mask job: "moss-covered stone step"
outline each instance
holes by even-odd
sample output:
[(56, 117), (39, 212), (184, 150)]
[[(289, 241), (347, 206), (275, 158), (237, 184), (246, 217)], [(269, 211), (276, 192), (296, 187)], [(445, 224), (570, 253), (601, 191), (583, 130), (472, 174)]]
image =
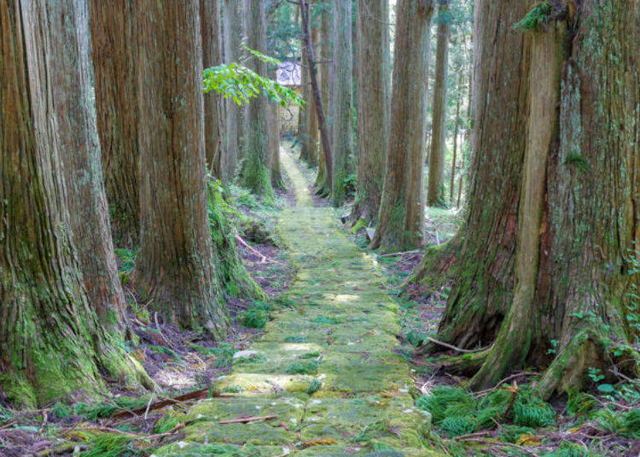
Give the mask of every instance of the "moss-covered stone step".
[[(234, 394), (234, 398), (217, 398), (200, 402), (190, 409), (183, 439), (157, 450), (156, 456), (188, 456), (215, 455), (223, 457), (328, 457), (332, 456), (405, 457), (435, 457), (441, 455), (425, 446), (424, 438), (430, 429), (430, 416), (416, 409), (410, 393), (413, 385), (410, 369), (400, 353), (398, 307), (387, 294), (384, 279), (371, 256), (364, 254), (338, 226), (336, 214), (332, 208), (313, 208), (306, 183), (289, 156), (284, 155), (283, 163), (295, 187), (300, 206), (286, 209), (279, 230), (280, 238), (288, 245), (292, 261), (298, 269), (296, 279), (284, 300), (288, 306), (273, 313), (261, 341), (235, 355), (230, 373), (214, 381), (215, 391)], [(240, 423), (225, 424), (220, 422), (241, 418), (270, 416), (274, 418)]]

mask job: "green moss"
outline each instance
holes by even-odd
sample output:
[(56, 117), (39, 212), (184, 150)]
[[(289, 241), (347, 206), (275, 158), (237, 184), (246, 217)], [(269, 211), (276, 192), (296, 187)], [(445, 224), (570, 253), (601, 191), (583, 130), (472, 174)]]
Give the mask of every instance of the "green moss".
[(208, 182), (208, 216), (211, 235), (214, 245), (214, 253), (217, 257), (216, 268), (219, 278), (219, 282), (229, 295), (236, 296), (242, 295), (246, 298), (252, 298), (260, 300), (267, 297), (256, 282), (252, 279), (239, 258), (234, 238), (235, 230), (230, 223), (236, 211), (227, 203), (224, 197), (224, 190), (219, 181), (211, 179)]
[(589, 165), (585, 158), (579, 153), (573, 153), (569, 153), (566, 157), (564, 163), (567, 165), (571, 165), (577, 168), (582, 171), (588, 171)]
[(286, 373), (293, 374), (316, 374), (318, 369), (318, 362), (314, 361), (298, 361), (293, 363), (286, 368)]

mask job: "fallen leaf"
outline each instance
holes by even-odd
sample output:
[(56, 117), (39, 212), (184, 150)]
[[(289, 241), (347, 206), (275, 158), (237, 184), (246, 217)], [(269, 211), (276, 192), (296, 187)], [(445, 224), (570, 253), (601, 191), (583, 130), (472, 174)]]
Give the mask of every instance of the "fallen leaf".
[(338, 441), (332, 438), (321, 438), (319, 439), (313, 440), (305, 442), (301, 445), (305, 448), (307, 448), (317, 446), (324, 446), (334, 444)]

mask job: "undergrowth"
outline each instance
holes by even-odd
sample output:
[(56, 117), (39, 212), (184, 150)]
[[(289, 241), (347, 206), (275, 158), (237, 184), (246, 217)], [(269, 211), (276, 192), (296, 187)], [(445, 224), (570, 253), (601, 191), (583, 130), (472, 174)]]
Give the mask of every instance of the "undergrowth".
[(519, 427), (538, 428), (545, 427), (555, 422), (556, 414), (550, 405), (534, 396), (528, 387), (513, 388), (509, 387), (501, 388), (489, 393), (483, 397), (478, 398), (472, 393), (462, 388), (454, 387), (438, 387), (433, 390), (431, 395), (421, 397), (417, 403), (418, 407), (432, 414), (434, 424), (448, 437), (454, 437), (477, 432), (481, 430), (492, 429), (498, 424), (508, 423)]

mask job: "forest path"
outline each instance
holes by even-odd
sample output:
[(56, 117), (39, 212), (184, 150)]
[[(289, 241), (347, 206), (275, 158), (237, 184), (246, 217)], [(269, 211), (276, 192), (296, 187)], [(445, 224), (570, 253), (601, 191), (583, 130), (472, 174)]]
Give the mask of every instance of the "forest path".
[[(409, 393), (412, 382), (408, 365), (398, 353), (398, 307), (386, 292), (383, 278), (373, 260), (354, 244), (339, 226), (334, 209), (314, 207), (307, 182), (288, 151), (283, 150), (282, 163), (295, 189), (297, 205), (284, 210), (279, 231), (298, 270), (296, 279), (284, 300), (287, 304), (274, 312), (262, 338), (248, 350), (236, 354), (230, 374), (215, 381), (214, 388), (221, 393), (235, 393), (234, 398), (216, 398), (203, 401), (190, 408), (189, 419), (195, 421), (185, 429), (186, 438), (161, 449), (154, 455), (210, 455), (215, 454), (264, 457), (365, 455), (374, 456), (435, 456), (440, 454), (423, 447), (420, 434), (429, 428), (429, 417), (417, 410)], [(251, 417), (273, 417), (244, 423), (220, 424), (221, 421)]]

